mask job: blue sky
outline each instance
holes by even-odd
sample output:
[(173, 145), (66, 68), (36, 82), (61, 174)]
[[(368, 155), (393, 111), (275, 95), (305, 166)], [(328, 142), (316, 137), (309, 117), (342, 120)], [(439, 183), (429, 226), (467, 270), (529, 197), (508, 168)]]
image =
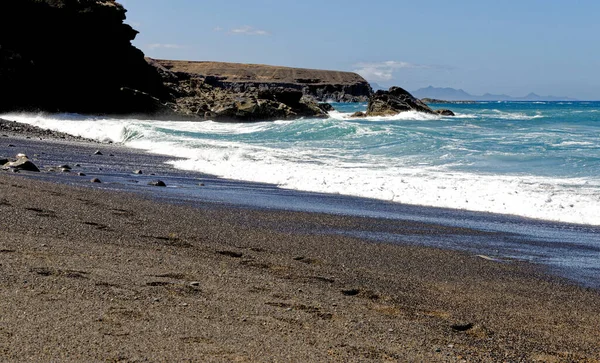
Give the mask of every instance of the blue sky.
[(356, 1), (350, 0), (293, 1), (249, 0), (117, 0), (128, 9), (128, 23), (141, 32), (133, 43), (151, 57), (167, 59), (206, 60), (267, 64), (298, 67), (355, 71), (372, 81), (384, 86), (398, 85), (410, 90), (428, 86), (461, 88), (472, 94), (492, 93), (519, 96), (532, 92), (540, 94), (600, 100), (600, 19), (600, 0), (547, 0), (459, 1), (425, 0), (421, 1), (385, 0)]

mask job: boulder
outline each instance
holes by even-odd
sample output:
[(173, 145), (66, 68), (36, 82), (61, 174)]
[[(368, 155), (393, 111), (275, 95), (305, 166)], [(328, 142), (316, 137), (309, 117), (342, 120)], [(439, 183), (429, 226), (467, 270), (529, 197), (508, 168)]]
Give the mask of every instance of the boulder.
[(378, 91), (370, 97), (366, 114), (368, 116), (390, 116), (395, 115), (401, 112), (410, 111), (416, 111), (430, 114), (434, 114), (434, 111), (421, 101), (413, 96), (405, 90), (399, 87), (391, 87), (388, 91), (380, 90)]
[(28, 159), (28, 158), (22, 157), (17, 159), (17, 160), (13, 162), (9, 162), (4, 164), (4, 167), (7, 168), (18, 171), (25, 171), (40, 172), (39, 168), (32, 162)]
[(367, 116), (366, 112), (358, 111), (354, 113), (350, 116), (353, 118), (363, 118)]
[(435, 110), (435, 114), (436, 113), (443, 116), (455, 116), (454, 112), (448, 109), (437, 109), (439, 110)]

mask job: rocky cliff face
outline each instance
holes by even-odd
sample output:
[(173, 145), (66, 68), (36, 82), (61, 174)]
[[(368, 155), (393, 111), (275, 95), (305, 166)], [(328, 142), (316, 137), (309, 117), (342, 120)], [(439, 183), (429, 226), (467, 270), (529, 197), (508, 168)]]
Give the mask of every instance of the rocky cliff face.
[(0, 4), (0, 12), (3, 16), (0, 22), (0, 111), (23, 110), (35, 111), (97, 113), (131, 113), (152, 111), (148, 102), (137, 102), (138, 97), (127, 89), (134, 89), (160, 97), (166, 97), (166, 92), (156, 71), (146, 63), (142, 52), (130, 44), (138, 32), (123, 23), (126, 10), (113, 0), (3, 0)]
[(1, 0), (0, 5), (0, 91), (0, 112), (21, 111), (72, 112), (87, 114), (137, 114), (201, 120), (248, 121), (297, 118), (302, 117), (326, 117), (326, 106), (316, 104), (316, 100), (365, 101), (371, 93), (370, 85), (358, 75), (346, 72), (322, 71), (280, 67), (207, 62), (187, 62), (146, 60), (142, 52), (130, 44), (138, 33), (124, 22), (126, 10), (114, 0)]
[(367, 101), (373, 92), (368, 82), (356, 73), (348, 72), (295, 68), (264, 65), (217, 62), (204, 62), (157, 60), (149, 60), (175, 73), (185, 74), (206, 79), (214, 86), (230, 90), (237, 93), (242, 93), (258, 89), (273, 89), (282, 88), (302, 91), (304, 96), (320, 102), (332, 101), (343, 102), (362, 102)]

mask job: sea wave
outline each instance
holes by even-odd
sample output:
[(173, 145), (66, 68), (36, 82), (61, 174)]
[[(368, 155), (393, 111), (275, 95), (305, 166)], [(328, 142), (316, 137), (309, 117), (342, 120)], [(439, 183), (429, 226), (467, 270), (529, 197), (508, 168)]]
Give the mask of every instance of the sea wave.
[[(203, 172), (226, 178), (271, 183), (290, 189), (357, 196), (402, 203), (508, 214), (565, 222), (600, 225), (597, 214), (600, 203), (600, 179), (596, 177), (579, 178), (529, 175), (498, 169), (496, 173), (485, 172), (469, 167), (468, 155), (479, 153), (484, 158), (486, 151), (494, 155), (507, 155), (511, 158), (520, 155), (501, 148), (516, 140), (515, 148), (529, 140), (552, 139), (551, 129), (540, 131), (520, 130), (521, 136), (518, 140), (499, 138), (493, 129), (482, 130), (475, 122), (447, 123), (439, 115), (427, 122), (368, 122), (373, 120), (347, 119), (348, 113), (333, 112), (330, 119), (227, 124), (211, 122), (154, 121), (73, 115), (13, 114), (0, 117), (101, 141), (120, 142), (127, 146), (179, 159), (169, 162), (177, 168)], [(426, 121), (430, 115), (416, 113), (399, 117), (386, 117), (385, 121)], [(559, 146), (588, 147), (587, 140), (570, 139), (553, 143)], [(482, 153), (478, 143), (483, 141), (487, 144)], [(500, 111), (513, 116), (520, 113)], [(486, 118), (481, 112), (477, 117)], [(399, 146), (403, 153), (397, 154)]]

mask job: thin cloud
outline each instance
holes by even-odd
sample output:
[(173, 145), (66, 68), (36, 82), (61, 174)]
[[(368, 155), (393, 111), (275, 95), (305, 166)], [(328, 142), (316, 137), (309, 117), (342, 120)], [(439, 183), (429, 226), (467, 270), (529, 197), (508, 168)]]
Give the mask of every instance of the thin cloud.
[(439, 66), (423, 65), (400, 61), (383, 61), (385, 62), (365, 63), (359, 63), (355, 65), (356, 69), (354, 71), (370, 81), (391, 81), (394, 77), (395, 72), (402, 69), (437, 69), (446, 68)]
[(181, 49), (185, 48), (185, 46), (177, 44), (171, 44), (153, 43), (155, 44), (150, 44), (149, 43), (148, 48), (153, 50), (156, 49)]
[(242, 26), (244, 27), (234, 28), (229, 31), (230, 34), (243, 35), (251, 35), (266, 36), (271, 35), (270, 32), (261, 29), (257, 29), (253, 27), (249, 26)]

